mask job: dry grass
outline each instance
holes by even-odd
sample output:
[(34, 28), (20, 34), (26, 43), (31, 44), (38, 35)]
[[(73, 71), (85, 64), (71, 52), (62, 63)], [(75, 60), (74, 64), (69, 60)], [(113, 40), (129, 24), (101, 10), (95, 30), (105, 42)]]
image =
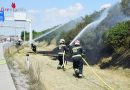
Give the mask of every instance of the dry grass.
[(101, 69), (105, 69), (105, 68), (110, 66), (110, 64), (108, 64), (112, 61), (112, 57), (108, 57), (106, 58), (102, 58), (99, 64), (99, 65)]
[[(26, 74), (30, 77), (28, 77), (29, 81), (28, 83), (30, 86), (29, 90), (74, 90), (106, 90), (106, 88), (104, 88), (104, 84), (99, 80), (96, 78), (92, 72), (88, 67), (84, 66), (84, 71), (85, 79), (77, 79), (72, 76), (73, 72), (73, 70), (71, 69), (64, 72), (61, 70), (56, 70), (57, 63), (56, 61), (52, 61), (50, 57), (41, 55), (30, 54), (29, 59), (30, 63), (30, 67), (29, 72), (24, 73)], [(129, 83), (130, 79), (129, 78), (129, 74), (126, 74), (123, 70), (118, 71), (108, 70), (100, 70), (99, 68), (95, 67), (93, 67), (96, 72), (111, 86), (116, 90), (128, 90), (129, 86), (130, 88)], [(14, 60), (20, 64), (23, 64), (19, 67), (23, 67), (24, 69), (24, 62), (26, 58), (26, 54), (22, 53), (25, 52), (29, 52), (32, 50), (27, 47), (22, 50), (14, 56)], [(104, 62), (108, 62), (112, 59), (110, 56), (109, 58), (105, 58), (101, 61)], [(42, 49), (45, 50), (46, 50), (50, 47), (52, 49), (54, 48), (50, 46), (54, 46), (55, 45), (51, 45), (46, 48)], [(68, 67), (73, 66), (71, 65), (73, 64), (68, 62)], [(41, 50), (43, 47), (39, 49)], [(124, 74), (122, 73), (124, 72)], [(130, 73), (129, 71), (128, 73)]]
[(103, 58), (101, 61), (101, 63), (107, 63), (111, 61), (112, 59), (112, 57), (107, 57), (109, 58)]
[(50, 51), (57, 47), (56, 44), (56, 43), (55, 39), (51, 41), (50, 45), (49, 46), (47, 42), (40, 42), (38, 45), (39, 48)]
[(41, 85), (42, 87), (40, 79), (41, 71), (41, 64), (39, 64), (39, 62), (34, 61), (36, 62), (31, 62), (29, 72), (29, 79), (30, 83), (29, 81), (30, 87), (30, 89), (28, 90), (42, 90), (42, 89)]
[[(22, 73), (26, 76), (28, 75), (28, 79), (29, 81), (28, 83), (30, 87), (29, 86), (29, 90), (45, 90), (40, 87), (43, 86), (40, 81), (41, 66), (40, 65), (38, 62), (33, 62), (29, 61), (31, 62), (30, 65), (29, 71), (26, 71), (25, 66), (26, 52), (31, 51), (32, 50), (27, 49), (26, 51), (23, 49), (23, 47), (18, 50), (13, 46), (14, 47), (12, 47), (5, 49), (5, 56), (7, 60), (8, 65), (12, 67), (10, 68), (14, 68), (15, 66), (14, 62), (15, 63), (19, 64), (18, 65), (18, 68), (21, 72)], [(27, 45), (25, 48), (29, 48)]]
[[(21, 69), (23, 73), (28, 75), (29, 82), (28, 83), (30, 87), (29, 86), (29, 90), (43, 90), (42, 87), (43, 86), (40, 80), (41, 70), (41, 64), (39, 62), (32, 60), (31, 59), (31, 54), (29, 57), (29, 63), (30, 63), (29, 67), (29, 71), (26, 71), (25, 66), (26, 53), (22, 53), (25, 52), (29, 52), (32, 50), (27, 49), (26, 50), (22, 50), (18, 53), (17, 54), (17, 58), (15, 59), (18, 63), (19, 64), (19, 68)], [(21, 57), (21, 59), (18, 59), (18, 57)]]

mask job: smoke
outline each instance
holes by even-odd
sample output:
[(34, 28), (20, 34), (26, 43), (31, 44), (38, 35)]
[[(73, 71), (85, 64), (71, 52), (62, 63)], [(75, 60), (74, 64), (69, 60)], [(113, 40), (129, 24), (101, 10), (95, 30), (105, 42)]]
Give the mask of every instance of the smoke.
[(108, 14), (108, 10), (110, 9), (106, 9), (99, 18), (100, 19), (98, 19), (95, 21), (89, 24), (83, 29), (81, 31), (72, 41), (69, 45), (72, 45), (73, 44), (75, 40), (79, 39), (85, 31), (90, 32), (91, 30), (96, 28), (100, 23), (100, 22), (106, 18)]
[(83, 47), (85, 47), (87, 55), (86, 53), (86, 55), (89, 60), (88, 62), (91, 64), (95, 64), (98, 63), (99, 59), (104, 55), (109, 53), (107, 52), (103, 53), (102, 51), (105, 46), (104, 42), (103, 44), (103, 40), (102, 36), (105, 31), (106, 33), (106, 30), (108, 30), (114, 26), (118, 23), (130, 20), (130, 17), (129, 16), (124, 14), (121, 8), (121, 6), (119, 3), (115, 5), (108, 9), (104, 11), (98, 19), (88, 25), (82, 30), (81, 31), (72, 41), (70, 44), (70, 45), (74, 45), (73, 44), (76, 39), (79, 39), (80, 40)]
[(64, 25), (59, 25), (59, 26), (55, 28), (48, 32), (47, 32), (44, 34), (34, 39), (33, 41), (37, 41), (37, 40), (46, 36), (50, 34), (58, 29)]

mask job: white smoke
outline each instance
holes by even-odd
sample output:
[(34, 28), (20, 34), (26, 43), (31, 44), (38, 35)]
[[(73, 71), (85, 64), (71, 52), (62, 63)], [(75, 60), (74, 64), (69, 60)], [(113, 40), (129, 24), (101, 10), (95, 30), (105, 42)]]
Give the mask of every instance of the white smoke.
[(108, 10), (110, 9), (106, 9), (102, 14), (100, 17), (100, 18), (93, 22), (89, 24), (83, 29), (81, 31), (72, 41), (69, 45), (72, 45), (73, 44), (75, 40), (79, 39), (85, 31), (89, 32), (91, 30), (96, 28), (100, 23), (102, 21), (107, 17), (108, 13)]

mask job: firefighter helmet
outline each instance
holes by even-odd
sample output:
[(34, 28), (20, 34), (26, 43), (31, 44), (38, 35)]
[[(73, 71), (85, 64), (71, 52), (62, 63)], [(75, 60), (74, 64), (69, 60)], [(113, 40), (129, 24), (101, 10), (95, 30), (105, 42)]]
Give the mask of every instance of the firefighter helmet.
[(80, 45), (80, 41), (78, 40), (77, 40), (73, 43), (76, 45)]
[(65, 40), (64, 39), (60, 39), (60, 43), (65, 43)]

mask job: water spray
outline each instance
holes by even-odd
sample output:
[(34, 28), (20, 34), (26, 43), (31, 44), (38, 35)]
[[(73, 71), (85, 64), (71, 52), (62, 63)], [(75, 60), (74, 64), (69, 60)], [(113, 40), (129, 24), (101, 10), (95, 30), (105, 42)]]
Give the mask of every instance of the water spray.
[(62, 27), (64, 25), (60, 25), (50, 31), (34, 39), (33, 41), (35, 41), (41, 38), (46, 36), (51, 33)]
[(81, 31), (72, 41), (69, 45), (72, 46), (72, 44), (73, 44), (75, 40), (79, 39), (85, 31), (89, 32), (93, 29), (94, 29), (107, 17), (109, 9), (106, 9), (99, 18), (100, 19), (98, 19), (95, 21), (89, 24), (83, 29)]

